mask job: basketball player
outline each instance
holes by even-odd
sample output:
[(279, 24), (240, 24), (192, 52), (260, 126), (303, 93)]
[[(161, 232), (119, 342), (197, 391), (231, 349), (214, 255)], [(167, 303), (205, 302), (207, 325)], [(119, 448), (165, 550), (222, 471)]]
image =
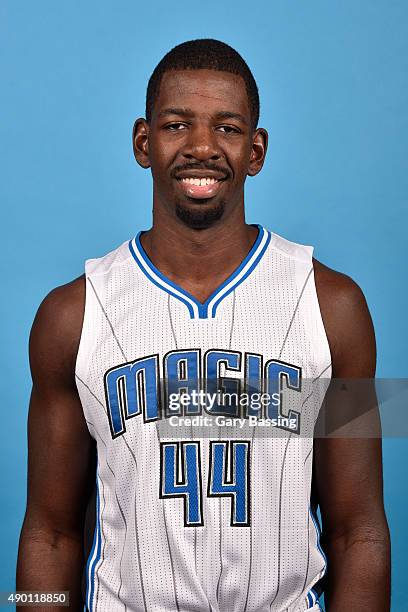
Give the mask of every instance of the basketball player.
[[(51, 292), (39, 308), (31, 333), (30, 350), (33, 386), (29, 415), (28, 503), (20, 540), (17, 576), (18, 590), (70, 591), (70, 609), (103, 612), (207, 612), (252, 612), (320, 610), (319, 597), (324, 583), (326, 606), (332, 612), (383, 612), (389, 609), (390, 544), (382, 497), (381, 442), (377, 439), (314, 438), (301, 435), (302, 427), (312, 420), (322, 400), (318, 392), (303, 393), (304, 383), (333, 378), (373, 378), (376, 358), (373, 326), (362, 291), (351, 279), (312, 259), (312, 248), (288, 241), (265, 227), (245, 223), (244, 182), (261, 171), (267, 148), (267, 131), (258, 127), (259, 105), (257, 85), (242, 56), (226, 44), (212, 40), (195, 40), (177, 46), (165, 56), (154, 71), (147, 87), (146, 117), (135, 121), (133, 143), (137, 163), (153, 175), (153, 225), (105, 256), (86, 262), (85, 275)], [(263, 414), (265, 423), (277, 416), (279, 425), (265, 436), (247, 425), (255, 409), (236, 406), (227, 414), (244, 419), (244, 427), (215, 425), (207, 435), (186, 421), (188, 436), (180, 418), (222, 414), (222, 406), (180, 405), (175, 412), (181, 427), (166, 428), (173, 418), (162, 381), (172, 381), (171, 390), (183, 388), (186, 396), (202, 378), (211, 390), (221, 385), (230, 390), (243, 379), (262, 380), (265, 390), (280, 392), (288, 387), (288, 405), (266, 403)], [(95, 529), (89, 549), (82, 549), (86, 506), (95, 484)], [(317, 502), (321, 510), (323, 533), (321, 543), (315, 514)], [(279, 213), (271, 195), (271, 224)], [(81, 572), (86, 576), (86, 588), (81, 595)], [(278, 418), (287, 416), (294, 422), (289, 426)]]

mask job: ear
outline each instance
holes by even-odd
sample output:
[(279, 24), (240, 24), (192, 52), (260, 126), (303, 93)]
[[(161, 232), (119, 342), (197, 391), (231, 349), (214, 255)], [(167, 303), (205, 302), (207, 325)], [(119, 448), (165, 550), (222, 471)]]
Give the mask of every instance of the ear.
[(253, 176), (260, 172), (262, 168), (264, 163), (267, 150), (268, 142), (268, 135), (267, 131), (263, 128), (259, 128), (254, 132), (248, 172), (248, 176)]
[(148, 138), (149, 130), (149, 126), (147, 122), (144, 118), (138, 118), (135, 122), (133, 127), (132, 138), (133, 150), (135, 158), (138, 164), (144, 168), (150, 168), (149, 153)]

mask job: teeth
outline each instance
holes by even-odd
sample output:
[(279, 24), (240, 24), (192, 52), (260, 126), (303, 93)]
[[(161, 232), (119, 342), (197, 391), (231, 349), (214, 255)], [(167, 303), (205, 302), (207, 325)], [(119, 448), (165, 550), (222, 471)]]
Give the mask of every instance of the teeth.
[(184, 183), (193, 185), (197, 186), (201, 186), (212, 185), (216, 183), (217, 179), (206, 177), (208, 178), (192, 178), (188, 177), (190, 178), (183, 178), (180, 180)]

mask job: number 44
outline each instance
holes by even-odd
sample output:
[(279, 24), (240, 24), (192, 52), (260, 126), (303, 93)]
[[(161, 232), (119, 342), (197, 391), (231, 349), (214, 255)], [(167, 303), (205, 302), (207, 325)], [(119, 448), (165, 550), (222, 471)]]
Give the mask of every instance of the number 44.
[[(227, 497), (231, 499), (230, 526), (250, 526), (250, 441), (245, 440), (210, 441), (209, 458), (209, 472), (207, 492), (207, 497)], [(184, 498), (184, 527), (190, 527), (203, 526), (203, 490), (201, 462), (201, 449), (199, 441), (160, 442), (160, 498)]]

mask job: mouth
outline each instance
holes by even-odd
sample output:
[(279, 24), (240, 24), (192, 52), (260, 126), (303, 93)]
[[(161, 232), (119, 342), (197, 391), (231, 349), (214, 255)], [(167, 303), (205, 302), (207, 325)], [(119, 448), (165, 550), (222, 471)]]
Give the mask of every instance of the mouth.
[(220, 189), (222, 184), (225, 180), (225, 178), (216, 178), (212, 176), (202, 177), (204, 176), (191, 176), (187, 177), (175, 177), (182, 191), (187, 197), (195, 199), (206, 199), (214, 197)]

